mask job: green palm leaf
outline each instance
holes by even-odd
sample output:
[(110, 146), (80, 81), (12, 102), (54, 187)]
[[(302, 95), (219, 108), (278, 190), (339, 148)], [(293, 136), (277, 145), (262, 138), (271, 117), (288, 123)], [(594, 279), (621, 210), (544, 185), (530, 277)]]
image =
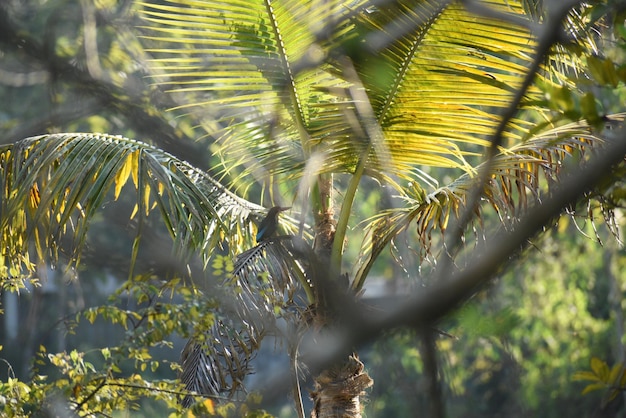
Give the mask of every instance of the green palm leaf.
[[(381, 6), (370, 6), (367, 1), (346, 5), (344, 1), (316, 2), (297, 0), (233, 2), (168, 0), (165, 5), (144, 3), (143, 16), (150, 25), (145, 39), (173, 45), (177, 48), (152, 47), (155, 69), (171, 73), (163, 83), (170, 85), (173, 92), (184, 92), (188, 107), (202, 107), (214, 120), (206, 125), (217, 132), (224, 145), (220, 151), (226, 165), (238, 164), (247, 173), (260, 172), (298, 176), (312, 151), (322, 152), (326, 157), (319, 172), (353, 172), (360, 156), (369, 149), (371, 156), (365, 173), (385, 180), (391, 175), (410, 180), (420, 179), (422, 166), (452, 167), (471, 174), (479, 156), (500, 121), (497, 110), (507, 107), (533, 58), (536, 41), (528, 28), (471, 14), (459, 4), (435, 1), (408, 1), (386, 2)], [(506, 13), (531, 26), (526, 3), (493, 0), (485, 4), (498, 12)], [(510, 122), (504, 136), (513, 144), (528, 136), (533, 125), (521, 118)], [(351, 56), (359, 78), (352, 77), (340, 57), (342, 51)], [(543, 97), (535, 87), (527, 95), (527, 108)], [(365, 88), (367, 98), (354, 95), (354, 88)], [(365, 102), (371, 103), (372, 115), (359, 109)], [(382, 131), (368, 129), (373, 123), (381, 125)], [(310, 57), (316, 50), (320, 57)]]
[[(222, 154), (226, 166), (236, 162), (250, 172), (257, 170), (274, 174), (288, 173), (297, 176), (312, 151), (320, 151), (318, 145), (323, 141), (329, 144), (323, 150), (327, 156), (324, 165), (325, 171), (351, 171), (354, 164), (354, 143), (337, 141), (341, 136), (352, 132), (343, 120), (336, 126), (337, 114), (353, 111), (352, 97), (337, 98), (335, 91), (352, 85), (331, 70), (330, 64), (304, 68), (297, 64), (316, 51), (314, 43), (322, 22), (333, 21), (338, 29), (333, 38), (348, 32), (350, 22), (347, 17), (350, 10), (343, 1), (306, 4), (300, 1), (246, 2), (246, 7), (218, 2), (193, 3), (173, 1), (164, 6), (144, 3), (144, 16), (158, 36), (148, 34), (147, 39), (161, 43), (184, 42), (187, 48), (173, 56), (170, 48), (152, 48), (156, 70), (168, 69), (175, 74), (164, 82), (171, 83), (173, 92), (185, 92), (190, 107), (201, 106), (218, 120), (211, 127), (219, 126), (217, 136), (223, 141)], [(193, 24), (191, 29), (181, 29), (186, 15), (200, 15), (202, 23)], [(352, 156), (348, 159), (335, 157), (345, 155), (348, 150)], [(221, 111), (211, 111), (218, 106)], [(219, 33), (212, 35), (219, 26)]]
[[(528, 199), (529, 194), (537, 197), (546, 192), (548, 187), (558, 181), (558, 177), (563, 163), (572, 153), (583, 155), (590, 152), (592, 148), (602, 146), (604, 142), (602, 136), (594, 134), (587, 124), (576, 122), (548, 130), (497, 154), (490, 163), (492, 172), (491, 180), (485, 184), (483, 195), (488, 205), (478, 207), (475, 222), (481, 222), (483, 212), (489, 207), (493, 208), (505, 227), (511, 227), (529, 204), (538, 199)], [(370, 220), (367, 225), (368, 233), (363, 246), (366, 250), (359, 261), (353, 286), (357, 290), (361, 288), (373, 264), (382, 251), (409, 227), (414, 227), (420, 240), (420, 258), (431, 257), (432, 232), (438, 229), (443, 236), (449, 225), (457, 219), (461, 211), (465, 210), (466, 199), (479, 178), (465, 173), (454, 181), (426, 195), (418, 184), (403, 197), (404, 205), (384, 211)], [(611, 116), (612, 121), (623, 121), (625, 114)]]
[[(211, 133), (220, 137), (228, 151), (224, 158), (247, 166), (248, 172), (257, 169), (285, 172), (302, 165), (311, 145), (305, 133), (310, 110), (306, 100), (301, 99), (301, 95), (313, 85), (322, 85), (333, 77), (323, 71), (311, 70), (299, 77), (292, 73), (290, 65), (304, 54), (314, 36), (308, 25), (303, 25), (303, 20), (317, 19), (321, 22), (333, 16), (335, 10), (342, 8), (341, 2), (327, 2), (324, 7), (302, 8), (302, 3), (297, 1), (273, 2), (255, 1), (247, 2), (196, 2), (172, 1), (164, 5), (144, 3), (144, 17), (151, 25), (147, 40), (156, 41), (161, 47), (149, 49), (155, 56), (154, 64), (157, 71), (168, 70), (168, 79), (159, 82), (171, 85), (173, 91), (185, 93), (185, 108), (202, 107), (202, 111), (214, 116), (218, 121), (210, 126), (219, 130)], [(283, 140), (274, 142), (270, 148), (267, 138), (278, 132)], [(169, 43), (175, 48), (162, 48)]]
[[(215, 247), (226, 241), (233, 252), (242, 246), (251, 246), (253, 233), (252, 218), (263, 216), (264, 209), (235, 195), (205, 173), (163, 151), (144, 143), (116, 136), (96, 134), (54, 134), (30, 138), (0, 148), (0, 186), (3, 194), (0, 205), (0, 230), (2, 234), (3, 250), (2, 257), (14, 276), (24, 268), (31, 268), (27, 254), (32, 241), (40, 258), (57, 261), (61, 235), (71, 238), (72, 258), (78, 259), (78, 249), (83, 246), (89, 222), (108, 199), (117, 198), (125, 184), (133, 183), (136, 193), (136, 207), (133, 215), (141, 220), (154, 210), (158, 210), (181, 255), (188, 255), (195, 250), (200, 250), (206, 260)], [(294, 230), (295, 226), (288, 217), (282, 225)], [(15, 265), (10, 265), (15, 260), (20, 261)]]
[[(357, 28), (364, 34), (364, 45), (355, 57), (360, 75), (385, 136), (385, 144), (391, 155), (391, 171), (400, 178), (419, 180), (422, 166), (450, 167), (472, 175), (484, 152), (502, 119), (500, 115), (507, 109), (535, 59), (536, 41), (529, 28), (537, 24), (525, 11), (533, 6), (523, 2), (495, 1), (481, 2), (481, 6), (508, 19), (504, 20), (475, 15), (467, 11), (461, 3), (434, 1), (410, 1), (390, 2), (359, 16)], [(538, 113), (537, 117), (558, 123), (548, 110), (536, 107), (545, 95), (536, 85), (552, 86), (553, 80), (566, 81), (568, 67), (564, 66), (560, 55), (556, 54), (537, 76), (538, 82), (527, 91), (519, 109), (519, 116), (508, 121), (504, 134), (505, 145), (512, 146), (530, 137), (535, 126), (523, 112), (530, 109)], [(577, 65), (570, 59), (570, 66)]]

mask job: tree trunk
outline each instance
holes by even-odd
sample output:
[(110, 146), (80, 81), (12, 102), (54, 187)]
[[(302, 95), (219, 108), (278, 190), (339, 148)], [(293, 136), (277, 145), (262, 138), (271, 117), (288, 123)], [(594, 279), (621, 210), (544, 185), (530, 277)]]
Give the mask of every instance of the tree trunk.
[[(311, 418), (361, 418), (361, 398), (365, 389), (373, 385), (373, 381), (364, 370), (364, 366), (355, 353), (344, 361), (324, 370), (315, 379), (314, 391), (310, 393), (313, 401), (313, 408), (310, 414)], [(319, 212), (315, 213), (316, 229), (314, 251), (317, 256), (323, 271), (318, 271), (316, 275), (328, 277), (330, 272), (324, 269), (330, 262), (337, 222), (334, 218), (333, 185), (333, 175), (319, 175), (317, 185), (320, 198)], [(333, 302), (335, 292), (347, 292), (349, 287), (347, 275), (339, 275), (335, 280), (325, 281), (315, 278), (316, 297), (313, 322), (314, 326), (319, 329), (335, 321), (328, 321), (335, 316)]]
[(315, 391), (310, 394), (313, 401), (313, 409), (311, 413), (311, 418), (361, 418), (361, 406), (360, 397), (364, 394), (364, 390), (372, 385), (373, 381), (365, 371), (363, 363), (359, 360), (357, 355), (353, 354), (344, 363), (326, 370), (321, 373), (315, 380)]

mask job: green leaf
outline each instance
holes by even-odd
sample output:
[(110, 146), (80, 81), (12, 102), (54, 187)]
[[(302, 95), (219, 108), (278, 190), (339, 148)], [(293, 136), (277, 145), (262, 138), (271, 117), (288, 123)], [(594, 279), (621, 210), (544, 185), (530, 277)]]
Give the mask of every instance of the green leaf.
[(587, 394), (593, 391), (604, 389), (606, 388), (606, 384), (602, 383), (593, 383), (595, 384), (590, 384), (585, 387), (581, 393), (583, 395)]
[(591, 74), (600, 85), (608, 85), (613, 88), (617, 87), (619, 80), (615, 65), (611, 59), (607, 58), (602, 58), (595, 56), (591, 56), (587, 59)]
[(599, 382), (601, 381), (599, 377), (594, 373), (587, 371), (580, 371), (575, 373), (574, 373), (572, 377), (572, 380), (577, 381), (592, 381)]
[(619, 385), (619, 381), (622, 374), (624, 368), (622, 363), (616, 363), (611, 369), (607, 380), (608, 384), (613, 386), (617, 386)]
[(596, 357), (592, 357), (591, 362), (591, 367), (592, 371), (596, 374), (601, 381), (608, 384), (609, 382), (609, 368), (606, 362)]

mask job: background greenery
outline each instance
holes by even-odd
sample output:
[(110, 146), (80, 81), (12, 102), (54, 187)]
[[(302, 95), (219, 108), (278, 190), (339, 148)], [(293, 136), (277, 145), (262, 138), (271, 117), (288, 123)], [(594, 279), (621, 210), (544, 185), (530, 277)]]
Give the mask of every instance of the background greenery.
[[(587, 383), (574, 380), (575, 373), (590, 368), (593, 356), (612, 364), (624, 361), (623, 332), (623, 295), (626, 290), (626, 253), (605, 226), (598, 208), (588, 208), (595, 223), (583, 218), (564, 218), (533, 243), (505, 273), (457, 313), (439, 325), (452, 336), (438, 338), (449, 417), (619, 416), (626, 408), (621, 394), (603, 408), (604, 390), (581, 395)], [(142, 350), (139, 341), (157, 341), (160, 335), (202, 319), (198, 311), (207, 312), (211, 306), (200, 306), (191, 293), (169, 296), (176, 283), (152, 282), (144, 288), (124, 288), (136, 225), (128, 218), (133, 209), (132, 197), (123, 193), (115, 206), (111, 195), (90, 230), (81, 271), (66, 270), (64, 265), (40, 266), (42, 284), (13, 294), (7, 285), (3, 291), (1, 341), (3, 396), (43, 396), (12, 379), (38, 382), (31, 366), (37, 364), (37, 374), (56, 376), (60, 382), (75, 370), (97, 368), (109, 361), (106, 348), (114, 343), (123, 348), (117, 355), (127, 355), (127, 361), (116, 361), (121, 372), (120, 391), (108, 395), (120, 398), (120, 408), (129, 410), (125, 416), (153, 416), (165, 413), (165, 405), (176, 399), (166, 392), (158, 403), (126, 388), (144, 385), (143, 377), (166, 381), (174, 378), (182, 341), (173, 338), (171, 345)], [(8, 2), (14, 26), (26, 34), (22, 45), (4, 37), (0, 49), (0, 128), (2, 144), (45, 132), (104, 132), (131, 137), (150, 137), (158, 146), (207, 170), (215, 166), (206, 150), (216, 150), (212, 138), (194, 139), (195, 115), (162, 111), (172, 105), (171, 99), (145, 77), (143, 56), (136, 37), (139, 24), (129, 1), (32, 0)], [(410, 331), (396, 331), (360, 352), (376, 384), (364, 409), (368, 417), (413, 416), (428, 407), (418, 338)], [(137, 259), (157, 272), (172, 267), (166, 232), (154, 226), (146, 243)], [(423, 284), (412, 282), (388, 253), (375, 267), (376, 283), (389, 289), (415, 288)], [(624, 110), (624, 82), (607, 79), (606, 73), (598, 69), (599, 86), (594, 91), (607, 113)], [(358, 193), (360, 218), (378, 213), (376, 188), (364, 181)], [(613, 41), (599, 47), (616, 62), (624, 62), (624, 29), (618, 13)], [(97, 30), (98, 65), (91, 64), (83, 46), (90, 36), (85, 27)], [(564, 93), (554, 111), (581, 113), (579, 102)], [(290, 406), (269, 406), (277, 416), (294, 416)], [(359, 239), (350, 241), (348, 251), (359, 253)], [(60, 405), (68, 387), (58, 383)], [(264, 350), (259, 366), (273, 358)], [(262, 190), (250, 190), (250, 194), (262, 201)], [(616, 223), (623, 226), (619, 207)], [(137, 369), (146, 373), (140, 378), (135, 375)], [(376, 294), (372, 286), (364, 295)], [(276, 362), (287, 361), (278, 354)], [(77, 384), (68, 390), (81, 390)]]

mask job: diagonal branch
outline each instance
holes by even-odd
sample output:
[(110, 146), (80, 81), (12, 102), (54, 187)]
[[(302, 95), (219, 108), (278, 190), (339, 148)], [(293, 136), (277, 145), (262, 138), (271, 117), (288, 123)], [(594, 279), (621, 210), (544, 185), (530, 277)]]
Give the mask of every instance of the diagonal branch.
[[(371, 341), (391, 329), (407, 326), (419, 330), (431, 325), (453, 312), (493, 278), (500, 271), (527, 245), (530, 239), (548, 225), (566, 209), (611, 175), (614, 166), (623, 162), (626, 155), (626, 129), (622, 128), (611, 137), (606, 147), (600, 150), (582, 167), (571, 168), (563, 177), (561, 182), (542, 203), (528, 210), (513, 230), (503, 230), (487, 239), (485, 245), (475, 249), (469, 258), (470, 262), (464, 270), (452, 273), (447, 280), (432, 280), (432, 286), (400, 300), (395, 297), (383, 304), (385, 309), (375, 310), (357, 303), (353, 298), (337, 296), (333, 301), (336, 312), (344, 317), (337, 323), (346, 324), (325, 336), (308, 336), (300, 346), (309, 348), (302, 356), (313, 375), (353, 352), (353, 348)], [(286, 390), (288, 369), (281, 373), (277, 373), (274, 381), (266, 382), (264, 400), (269, 402)], [(442, 271), (437, 269), (436, 275), (440, 276)]]
[[(361, 343), (371, 339), (384, 330), (400, 326), (421, 327), (435, 322), (453, 311), (493, 278), (498, 271), (507, 265), (512, 258), (526, 245), (529, 239), (539, 232), (570, 205), (583, 198), (586, 193), (609, 176), (614, 166), (622, 162), (626, 153), (626, 130), (622, 129), (618, 137), (614, 138), (608, 146), (596, 154), (584, 167), (571, 169), (551, 195), (543, 200), (542, 204), (536, 206), (523, 216), (512, 232), (503, 231), (488, 239), (483, 247), (475, 250), (468, 267), (461, 271), (452, 274), (449, 280), (433, 280), (434, 285), (426, 290), (421, 289), (419, 294), (414, 295), (386, 314), (374, 319), (360, 307), (358, 316), (367, 317), (366, 321), (361, 320), (362, 325), (344, 340), (350, 344)], [(438, 270), (436, 274), (440, 276), (442, 272)]]
[[(115, 111), (131, 127), (141, 136), (148, 137), (162, 149), (202, 169), (209, 169), (205, 157), (206, 152), (197, 152), (201, 149), (190, 138), (184, 137), (182, 133), (161, 117), (156, 116), (147, 109), (145, 103), (144, 90), (134, 93), (128, 89), (102, 79), (94, 78), (88, 71), (73, 63), (70, 59), (56, 55), (51, 55), (41, 41), (30, 35), (28, 31), (17, 25), (11, 17), (6, 6), (0, 4), (0, 45), (10, 50), (18, 51), (41, 64), (55, 80), (64, 82), (83, 93), (88, 93), (103, 108)], [(44, 133), (43, 129), (37, 132), (30, 131), (29, 135)], [(19, 139), (24, 138), (11, 135), (11, 139)], [(58, 123), (59, 119), (52, 119), (54, 123)], [(165, 99), (164, 95), (158, 99)], [(154, 136), (155, 131), (160, 134)], [(5, 137), (2, 142), (7, 142)]]

